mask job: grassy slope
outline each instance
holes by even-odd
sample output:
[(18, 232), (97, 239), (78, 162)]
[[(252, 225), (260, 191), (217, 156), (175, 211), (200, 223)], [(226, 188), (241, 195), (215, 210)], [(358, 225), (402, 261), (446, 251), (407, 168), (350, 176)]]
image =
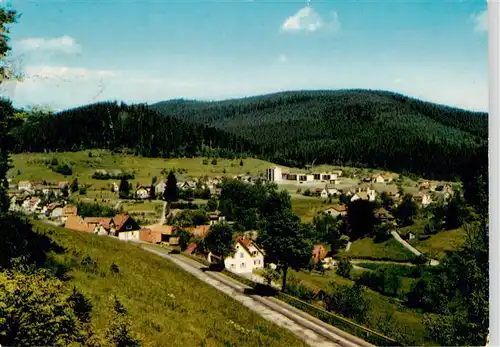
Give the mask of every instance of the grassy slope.
[(410, 244), (423, 253), (438, 259), (442, 259), (446, 254), (447, 252), (455, 250), (461, 247), (465, 241), (466, 234), (463, 229), (453, 229), (455, 230), (443, 231), (436, 234), (425, 240), (420, 241), (415, 239), (410, 242)]
[[(177, 158), (173, 159), (147, 158), (129, 155), (115, 154), (109, 151), (99, 150), (71, 152), (63, 152), (46, 154), (40, 153), (29, 153), (17, 154), (12, 156), (14, 168), (9, 171), (8, 176), (15, 182), (25, 179), (55, 181), (70, 180), (77, 176), (81, 183), (88, 183), (98, 188), (103, 187), (114, 180), (94, 180), (91, 176), (98, 169), (114, 170), (119, 169), (136, 173), (136, 179), (130, 181), (133, 185), (140, 184), (149, 185), (153, 176), (160, 178), (162, 169), (187, 169), (185, 176), (222, 176), (225, 168), (227, 176), (239, 174), (262, 172), (272, 164), (268, 162), (251, 158), (244, 159), (244, 167), (239, 166), (240, 160), (218, 159), (217, 165), (202, 165), (203, 158)], [(56, 157), (60, 163), (72, 163), (73, 176), (66, 178), (62, 175), (54, 172), (42, 163), (36, 163), (32, 161)], [(20, 175), (17, 174), (18, 170), (22, 171)], [(92, 157), (87, 156), (92, 151)]]
[(338, 254), (342, 257), (360, 258), (384, 260), (405, 261), (410, 261), (415, 258), (414, 254), (409, 251), (394, 239), (392, 238), (386, 241), (379, 243), (374, 243), (371, 238), (363, 238), (353, 242), (348, 252), (342, 251)]
[[(219, 346), (223, 345), (246, 346), (306, 346), (303, 342), (287, 331), (270, 323), (232, 299), (181, 270), (171, 263), (141, 249), (136, 245), (126, 244), (114, 239), (76, 232), (72, 232), (62, 228), (49, 227), (57, 232), (52, 237), (67, 249), (65, 253), (53, 256), (59, 261), (66, 264), (71, 268), (69, 286), (75, 285), (91, 298), (94, 307), (92, 320), (96, 326), (104, 330), (110, 318), (109, 298), (115, 294), (128, 310), (132, 323), (131, 330), (137, 333), (146, 346), (200, 346), (204, 340), (204, 346)], [(96, 274), (88, 272), (77, 264), (86, 254), (98, 263), (98, 269)], [(231, 320), (251, 332), (247, 334), (238, 332), (231, 324)], [(112, 263), (118, 265), (120, 271), (118, 275), (111, 274), (109, 268)], [(43, 223), (35, 222), (38, 227), (47, 228)], [(80, 256), (75, 255), (79, 251)]]

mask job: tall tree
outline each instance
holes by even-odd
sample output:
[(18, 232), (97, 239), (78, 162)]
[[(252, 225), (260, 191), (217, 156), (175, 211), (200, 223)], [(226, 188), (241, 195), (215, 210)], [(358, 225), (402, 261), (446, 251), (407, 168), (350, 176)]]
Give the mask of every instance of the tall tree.
[(155, 185), (157, 181), (157, 177), (153, 175), (150, 188), (150, 199), (152, 200), (156, 199), (156, 189)]
[(374, 210), (375, 206), (374, 203), (366, 200), (359, 199), (349, 203), (347, 213), (347, 219), (349, 226), (349, 235), (351, 240), (355, 240), (361, 238), (365, 236), (372, 236), (376, 222), (376, 219), (374, 215)]
[(119, 187), (119, 197), (122, 198), (129, 198), (130, 194), (130, 186), (128, 180), (127, 180), (124, 175), (121, 179)]
[(403, 198), (402, 202), (398, 206), (396, 210), (396, 216), (399, 223), (403, 226), (407, 226), (413, 224), (413, 220), (416, 215), (418, 210), (418, 206), (414, 200), (411, 194), (406, 194)]
[(220, 256), (222, 261), (227, 257), (233, 254), (235, 250), (234, 249), (233, 231), (230, 225), (225, 223), (221, 223), (212, 225), (203, 242), (204, 246), (207, 250), (211, 252), (215, 255)]
[(178, 193), (177, 180), (173, 171), (170, 171), (167, 177), (165, 188), (163, 195), (164, 200), (168, 202), (174, 202), (178, 200)]
[[(9, 151), (13, 149), (13, 139), (9, 132), (16, 123), (14, 116), (14, 109), (11, 102), (4, 98), (0, 97), (0, 184), (0, 213), (7, 212), (9, 208), (9, 199), (7, 193), (7, 188), (5, 186), (7, 172), (11, 167), (9, 155)], [(16, 11), (6, 9), (3, 5), (0, 5), (0, 89), (4, 82), (10, 80), (13, 76), (13, 71), (9, 68), (9, 64), (7, 56), (10, 49), (8, 43), (10, 39), (9, 35), (9, 25), (16, 22), (17, 18)]]
[(77, 192), (79, 190), (79, 186), (78, 179), (76, 178), (71, 182), (70, 187), (70, 192), (73, 193)]
[[(286, 286), (287, 272), (289, 268), (297, 270), (308, 267), (312, 255), (313, 245), (310, 240), (312, 233), (312, 225), (301, 223), (300, 218), (295, 215), (288, 206), (289, 196), (287, 197), (281, 192), (272, 191), (265, 204), (264, 220), (262, 221), (257, 242), (262, 245), (265, 250), (268, 261), (277, 265), (282, 272), (282, 290), (286, 292)], [(277, 202), (281, 201), (281, 205)]]

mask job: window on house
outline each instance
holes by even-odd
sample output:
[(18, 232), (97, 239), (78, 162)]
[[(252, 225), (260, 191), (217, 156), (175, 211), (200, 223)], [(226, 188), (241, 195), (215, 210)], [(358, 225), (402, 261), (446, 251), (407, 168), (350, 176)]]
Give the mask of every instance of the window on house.
[(245, 268), (245, 263), (241, 263), (240, 268)]
[(232, 270), (233, 269), (235, 268), (235, 264), (231, 264), (230, 266)]
[(128, 230), (132, 229), (132, 225), (127, 225), (126, 228)]
[(242, 253), (244, 252), (240, 253), (240, 258), (243, 258), (244, 257), (244, 253)]

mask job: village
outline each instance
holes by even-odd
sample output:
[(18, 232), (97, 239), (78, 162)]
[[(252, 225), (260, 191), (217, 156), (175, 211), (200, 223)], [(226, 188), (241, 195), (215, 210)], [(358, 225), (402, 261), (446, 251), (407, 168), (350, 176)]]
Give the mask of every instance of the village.
[[(72, 195), (77, 193), (76, 188), (70, 189), (70, 182), (64, 181), (53, 183), (34, 181), (20, 181), (16, 184), (10, 184), (11, 209), (71, 230), (118, 238), (123, 241), (142, 242), (161, 245), (173, 252), (184, 252), (189, 255), (196, 254), (211, 261), (215, 255), (205, 252), (197, 246), (197, 241), (203, 240), (212, 225), (219, 223), (230, 223), (219, 210), (207, 211), (203, 222), (190, 225), (169, 225), (170, 221), (185, 210), (181, 207), (167, 210), (167, 204), (163, 201), (163, 209), (158, 222), (143, 225), (126, 211), (121, 211), (115, 215), (107, 217), (93, 216), (81, 216), (76, 205), (71, 202)], [(235, 175), (231, 177), (214, 177), (190, 178), (176, 183), (180, 193), (199, 189), (207, 191), (205, 198), (217, 198), (221, 193), (221, 183), (227, 179), (239, 180), (253, 185), (259, 180), (274, 182), (282, 188), (290, 190), (291, 195), (315, 197), (324, 201), (325, 205), (318, 213), (334, 217), (345, 216), (347, 212), (347, 203), (360, 200), (375, 201), (384, 191), (397, 204), (403, 192), (394, 185), (394, 177), (387, 174), (378, 174), (371, 177), (343, 177), (341, 170), (328, 172), (305, 174), (282, 173), (280, 168), (270, 166), (265, 175)], [(235, 241), (236, 255), (224, 260), (226, 270), (238, 273), (249, 274), (264, 267), (264, 251), (255, 243), (256, 233), (246, 232), (238, 236)], [(421, 206), (425, 207), (431, 204), (434, 199), (448, 199), (453, 192), (451, 185), (445, 184), (440, 186), (421, 179), (412, 198)], [(138, 184), (132, 194), (132, 201), (157, 200), (162, 201), (166, 185), (166, 180), (161, 180), (152, 186)], [(312, 256), (315, 263), (322, 262), (326, 268), (335, 264), (323, 245), (316, 244)], [(386, 209), (380, 207), (375, 210), (375, 217), (385, 222), (394, 223), (394, 218)], [(187, 232), (190, 236), (190, 242), (186, 244), (181, 243), (179, 231)], [(118, 183), (111, 182), (108, 189), (114, 194), (118, 194)], [(152, 197), (152, 190), (157, 193)], [(294, 192), (295, 186), (300, 188)], [(414, 235), (407, 236), (410, 240)]]

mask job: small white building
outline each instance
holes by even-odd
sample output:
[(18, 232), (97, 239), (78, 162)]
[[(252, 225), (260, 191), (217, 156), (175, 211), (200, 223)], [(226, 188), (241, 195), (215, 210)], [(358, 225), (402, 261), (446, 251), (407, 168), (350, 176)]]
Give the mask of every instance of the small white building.
[(145, 199), (149, 198), (150, 193), (148, 188), (141, 186), (137, 188), (136, 193), (136, 197), (139, 199)]
[(30, 181), (20, 181), (18, 184), (18, 190), (21, 191), (31, 191), (32, 189), (32, 185)]
[(117, 183), (116, 182), (112, 182), (111, 185), (111, 191), (114, 192), (119, 192), (119, 187)]
[[(225, 268), (230, 271), (236, 273), (252, 273), (255, 269), (260, 269), (264, 267), (264, 253), (252, 240), (240, 237), (236, 241), (235, 252), (232, 256), (228, 257), (224, 260)], [(210, 253), (207, 260), (211, 261), (214, 256)]]
[(376, 191), (373, 189), (367, 188), (367, 191), (366, 192), (368, 196), (368, 200), (372, 202), (376, 200)]

